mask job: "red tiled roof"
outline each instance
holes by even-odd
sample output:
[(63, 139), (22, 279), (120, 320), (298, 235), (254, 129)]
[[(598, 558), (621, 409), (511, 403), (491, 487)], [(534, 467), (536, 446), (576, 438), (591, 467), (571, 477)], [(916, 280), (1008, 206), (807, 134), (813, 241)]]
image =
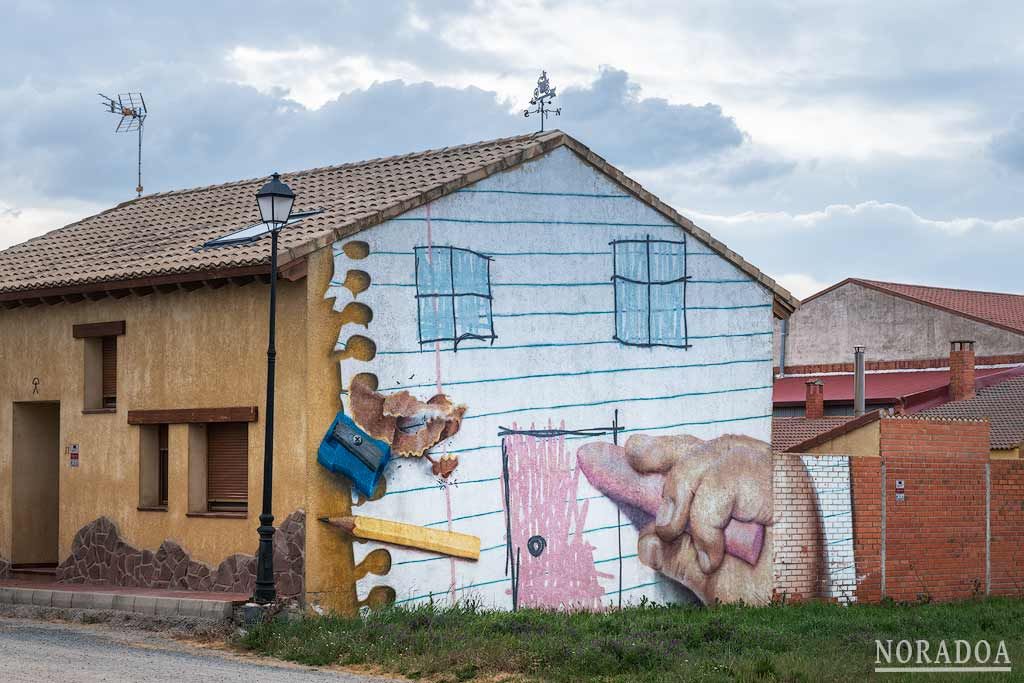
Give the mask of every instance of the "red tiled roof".
[[(143, 196), (0, 252), (0, 301), (30, 300), (65, 294), (104, 283), (136, 283), (149, 279), (265, 266), (269, 260), (266, 243), (251, 243), (205, 250), (197, 248), (207, 241), (258, 221), (254, 195), (266, 179), (262, 178)], [(333, 242), (366, 229), (461, 188), (565, 146), (674, 223), (683, 228), (774, 294), (776, 316), (787, 317), (799, 303), (787, 290), (572, 137), (558, 130), (284, 174), (283, 178), (297, 192), (296, 209), (323, 209), (281, 233), (279, 264), (283, 267)]]
[(849, 283), (857, 284), (971, 319), (1018, 333), (1024, 333), (1024, 295), (936, 287), (877, 281), (858, 278), (849, 278), (803, 300), (804, 304), (824, 294)]
[(772, 419), (772, 450), (776, 452), (783, 452), (794, 446), (842, 425), (854, 419), (854, 416), (831, 416), (814, 419), (809, 419), (802, 417), (777, 417)]
[(946, 419), (989, 419), (991, 427), (990, 443), (992, 448), (1001, 449), (1014, 448), (1024, 442), (1024, 376), (1018, 376), (980, 390), (974, 398), (966, 400), (946, 403), (940, 406), (922, 411), (916, 416)]
[[(869, 373), (865, 375), (865, 401), (879, 403), (896, 402), (901, 398), (921, 392), (948, 386), (949, 382), (949, 370), (924, 370), (899, 372)], [(816, 378), (812, 376), (789, 376), (775, 379), (773, 391), (773, 402), (777, 405), (796, 405), (804, 403), (806, 395), (806, 381)], [(824, 401), (852, 402), (854, 398), (854, 374), (818, 376), (824, 383)], [(975, 378), (980, 379), (994, 374), (1007, 372), (1007, 368), (977, 368)]]

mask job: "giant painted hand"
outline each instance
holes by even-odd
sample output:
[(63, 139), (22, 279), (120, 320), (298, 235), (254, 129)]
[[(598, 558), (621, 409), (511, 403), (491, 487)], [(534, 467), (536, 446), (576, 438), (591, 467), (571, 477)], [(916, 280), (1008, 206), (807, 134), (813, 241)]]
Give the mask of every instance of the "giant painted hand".
[[(622, 449), (609, 444), (589, 444), (580, 448), (578, 458), (581, 469), (594, 486), (617, 502), (639, 528), (638, 555), (643, 563), (682, 583), (704, 602), (725, 601), (765, 602), (772, 593), (772, 535), (773, 515), (771, 454), (768, 444), (746, 436), (726, 435), (706, 442), (688, 435), (656, 437), (633, 435)], [(806, 520), (811, 536), (815, 537), (816, 520)], [(813, 583), (813, 576), (800, 577), (806, 583)], [(817, 548), (808, 548), (816, 556)]]

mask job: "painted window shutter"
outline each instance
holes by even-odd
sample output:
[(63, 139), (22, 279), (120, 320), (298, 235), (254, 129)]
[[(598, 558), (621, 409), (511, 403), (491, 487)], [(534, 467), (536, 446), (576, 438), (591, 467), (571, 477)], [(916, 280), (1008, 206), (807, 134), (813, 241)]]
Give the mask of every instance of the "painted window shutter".
[(246, 423), (209, 423), (207, 427), (207, 500), (211, 506), (221, 503), (235, 504), (247, 502), (248, 492), (248, 432)]
[(102, 387), (103, 407), (108, 408), (116, 407), (117, 387), (117, 336), (104, 336), (102, 340)]

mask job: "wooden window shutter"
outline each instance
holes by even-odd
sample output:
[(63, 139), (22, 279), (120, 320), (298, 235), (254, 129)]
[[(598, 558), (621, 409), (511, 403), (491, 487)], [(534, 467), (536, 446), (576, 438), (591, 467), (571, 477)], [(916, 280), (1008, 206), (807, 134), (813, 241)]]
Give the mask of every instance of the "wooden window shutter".
[(168, 506), (169, 457), (169, 425), (162, 424), (157, 426), (158, 432), (158, 504), (162, 506)]
[(248, 490), (248, 423), (208, 423), (207, 428), (207, 498), (210, 509), (220, 506), (233, 509), (244, 508), (247, 502)]
[(102, 390), (103, 408), (116, 408), (117, 386), (117, 336), (104, 336), (102, 340)]

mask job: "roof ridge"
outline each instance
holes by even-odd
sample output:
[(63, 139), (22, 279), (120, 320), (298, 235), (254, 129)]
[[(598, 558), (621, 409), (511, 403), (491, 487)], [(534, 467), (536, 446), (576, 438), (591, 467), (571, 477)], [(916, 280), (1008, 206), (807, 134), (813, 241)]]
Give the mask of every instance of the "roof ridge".
[(1024, 294), (1020, 294), (1009, 292), (1002, 292), (987, 290), (967, 289), (938, 286), (875, 280), (866, 278), (852, 277), (847, 279), (847, 281), (868, 283), (876, 285), (887, 286), (912, 287), (970, 294), (987, 294), (1001, 296), (1011, 296), (1024, 298)]
[[(358, 167), (448, 152), (459, 151), (469, 148), (483, 146), (495, 146), (519, 140), (533, 138), (539, 142), (565, 133), (557, 129), (532, 133), (435, 148), (430, 148), (414, 152), (326, 165), (290, 171), (280, 172), (280, 176), (287, 176), (293, 178), (308, 174), (354, 167)], [(251, 178), (229, 181), (201, 186), (161, 191), (129, 200), (118, 206), (146, 199), (176, 196), (215, 189), (239, 186), (263, 180), (268, 176), (260, 176)]]

